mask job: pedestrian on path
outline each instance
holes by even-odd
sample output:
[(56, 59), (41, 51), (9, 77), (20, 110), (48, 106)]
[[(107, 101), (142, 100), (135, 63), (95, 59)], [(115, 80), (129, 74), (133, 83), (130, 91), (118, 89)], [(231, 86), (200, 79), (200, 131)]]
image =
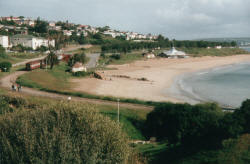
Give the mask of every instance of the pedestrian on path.
[(20, 92), (22, 88), (22, 87), (19, 83), (18, 88), (18, 92)]

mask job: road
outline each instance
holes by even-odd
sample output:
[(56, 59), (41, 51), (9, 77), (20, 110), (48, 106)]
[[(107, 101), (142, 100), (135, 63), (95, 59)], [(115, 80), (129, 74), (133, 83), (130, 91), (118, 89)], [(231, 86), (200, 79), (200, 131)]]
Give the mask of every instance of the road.
[(91, 68), (95, 68), (99, 59), (100, 53), (94, 53), (92, 54), (87, 54), (86, 56), (90, 59), (86, 65), (86, 66), (88, 69)]

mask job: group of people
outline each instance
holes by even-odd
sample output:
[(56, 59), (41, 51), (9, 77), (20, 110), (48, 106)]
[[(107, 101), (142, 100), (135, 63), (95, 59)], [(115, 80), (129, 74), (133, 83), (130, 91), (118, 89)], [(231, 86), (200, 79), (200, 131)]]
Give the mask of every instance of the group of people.
[(12, 84), (11, 88), (12, 86), (12, 91), (16, 91), (20, 92), (22, 88), (23, 87), (19, 84)]

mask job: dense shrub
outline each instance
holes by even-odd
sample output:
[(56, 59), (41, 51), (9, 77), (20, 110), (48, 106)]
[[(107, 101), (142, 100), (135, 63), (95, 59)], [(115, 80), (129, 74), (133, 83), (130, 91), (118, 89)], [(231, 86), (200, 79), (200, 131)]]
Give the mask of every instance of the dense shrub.
[(72, 56), (68, 62), (68, 64), (70, 67), (75, 66), (73, 65), (77, 62), (79, 62), (84, 64), (85, 63), (87, 59), (85, 53), (80, 53), (82, 54), (76, 54)]
[(78, 105), (57, 104), (49, 109), (31, 110), (25, 110), (0, 116), (0, 149), (0, 163), (123, 163), (127, 160), (129, 153), (128, 141), (117, 124), (109, 119), (86, 107), (81, 107)]
[(80, 72), (75, 72), (74, 71), (73, 76), (79, 77), (83, 77), (88, 76), (92, 74), (93, 74), (93, 72), (89, 72), (79, 71)]
[(0, 68), (2, 72), (9, 72), (11, 67), (12, 67), (12, 64), (9, 62), (1, 62), (0, 64)]
[(250, 159), (250, 134), (245, 134), (236, 139), (230, 139), (223, 141), (223, 148), (220, 152), (218, 156), (218, 163), (223, 164), (244, 164), (249, 163)]
[(9, 56), (7, 56), (4, 48), (0, 45), (0, 58), (7, 58)]
[(119, 54), (113, 54), (109, 57), (114, 59), (116, 60), (119, 60), (121, 57), (121, 55)]
[(206, 148), (214, 148), (220, 146), (221, 141), (225, 138), (222, 133), (222, 128), (220, 124), (223, 117), (223, 113), (221, 109), (217, 105), (213, 104), (196, 105), (194, 106), (187, 104), (174, 104), (168, 103), (156, 107), (155, 110), (148, 114), (146, 124), (148, 136), (156, 136), (158, 140), (168, 140), (172, 144), (176, 144), (180, 143), (186, 147), (199, 148), (199, 147)]

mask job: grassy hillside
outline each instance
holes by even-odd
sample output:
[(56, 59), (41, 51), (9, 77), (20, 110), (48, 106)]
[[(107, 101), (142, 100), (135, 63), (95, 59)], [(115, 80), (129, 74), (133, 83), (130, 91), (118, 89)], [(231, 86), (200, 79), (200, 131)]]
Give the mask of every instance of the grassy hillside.
[[(119, 124), (124, 133), (128, 136), (129, 140), (147, 140), (144, 134), (145, 122), (148, 111), (120, 108), (120, 123), (117, 123), (117, 111), (116, 107), (105, 105), (96, 105), (85, 103), (69, 101), (68, 102), (57, 100), (53, 100), (45, 98), (27, 97), (25, 96), (21, 98), (12, 93), (7, 96), (2, 94), (0, 96), (0, 120), (1, 128), (5, 128), (5, 130), (0, 130), (9, 133), (2, 133), (1, 135), (5, 134), (5, 138), (14, 133), (21, 137), (24, 133), (24, 138), (29, 139), (24, 141), (22, 137), (17, 138), (16, 142), (22, 141), (28, 151), (24, 152), (15, 150), (18, 146), (13, 149), (13, 155), (19, 154), (21, 156), (25, 153), (33, 149), (34, 148), (27, 145), (35, 144), (35, 140), (29, 137), (26, 132), (31, 132), (43, 130), (47, 126), (46, 119), (51, 120), (50, 125), (54, 126), (54, 132), (52, 133), (46, 131), (46, 136), (51, 136), (53, 141), (55, 141), (52, 137), (58, 128), (64, 129), (68, 127), (68, 117), (67, 113), (74, 116), (74, 114), (79, 112), (84, 114), (84, 117), (91, 118), (90, 122), (95, 121), (95, 118), (101, 119), (90, 126), (98, 131), (99, 124), (106, 124), (101, 126), (103, 134), (104, 136), (106, 131), (111, 130), (112, 134), (116, 128)], [(225, 140), (221, 149), (213, 150), (200, 150), (196, 152), (190, 152), (179, 145), (170, 144), (166, 141), (146, 144), (130, 144), (133, 148), (134, 155), (130, 157), (128, 163), (135, 163), (139, 160), (143, 163), (153, 163), (190, 164), (225, 164), (244, 164), (245, 162), (250, 160), (249, 157), (250, 136), (246, 134), (238, 138)], [(61, 145), (59, 150), (60, 154), (52, 159), (44, 155), (40, 159), (32, 158), (33, 161), (37, 162), (37, 160), (57, 160), (61, 157), (66, 157), (62, 160), (68, 159), (71, 152), (70, 146), (67, 151), (62, 151), (65, 147), (65, 145)], [(44, 137), (42, 144), (36, 145), (46, 150), (53, 151), (55, 147), (46, 147), (46, 143), (53, 143), (48, 140), (40, 132), (38, 135)], [(102, 122), (106, 120), (104, 117), (98, 115), (98, 113), (113, 120), (110, 125), (108, 123), (109, 128), (105, 130), (107, 124)], [(33, 122), (40, 125), (33, 129), (33, 126), (27, 127), (28, 122)], [(63, 114), (61, 119), (60, 116), (57, 120), (62, 122), (54, 123), (55, 119), (51, 119), (55, 116), (55, 114), (59, 116)], [(116, 147), (115, 151), (121, 148), (126, 148), (126, 145), (119, 143), (119, 147)], [(67, 141), (55, 137), (56, 141), (58, 140), (62, 144)], [(35, 154), (27, 154), (26, 158)], [(98, 143), (98, 148), (100, 145), (99, 140), (94, 143)], [(107, 141), (102, 139), (101, 141), (105, 143)], [(94, 149), (96, 150), (92, 145), (90, 150)], [(117, 134), (112, 140), (116, 138)], [(34, 118), (31, 121), (30, 118)], [(25, 119), (21, 121), (24, 117)], [(26, 131), (25, 129), (30, 129)], [(14, 144), (13, 142), (10, 146)]]
[(128, 139), (121, 130), (119, 124), (99, 114), (94, 105), (73, 103), (67, 103), (60, 101), (53, 101), (45, 99), (31, 98), (23, 98), (8, 96), (1, 96), (0, 113), (0, 146), (2, 149), (0, 153), (1, 156), (0, 163), (11, 163), (15, 162), (22, 163), (92, 163), (123, 163), (127, 161), (130, 154)]

